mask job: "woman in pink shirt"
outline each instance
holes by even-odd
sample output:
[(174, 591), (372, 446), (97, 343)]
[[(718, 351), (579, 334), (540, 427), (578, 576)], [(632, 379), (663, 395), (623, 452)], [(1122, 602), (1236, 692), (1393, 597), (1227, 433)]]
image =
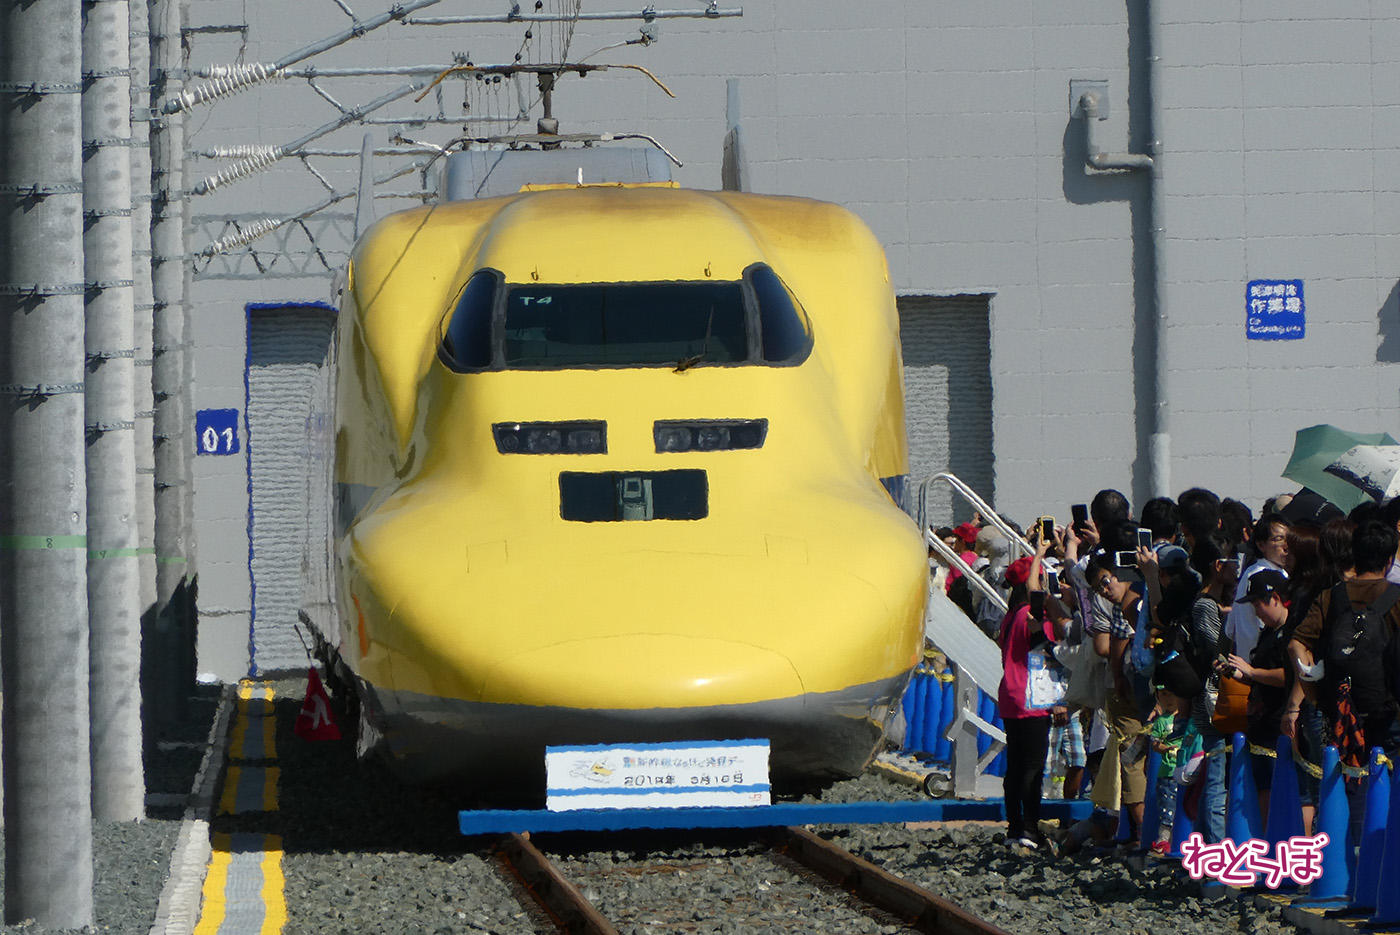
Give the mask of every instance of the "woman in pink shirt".
[(1032, 617), (1028, 598), (1032, 585), (1038, 590), (1040, 580), (1040, 563), (1047, 546), (1042, 543), (1035, 558), (1026, 556), (1011, 564), (1004, 573), (1004, 583), (1010, 587), (1009, 606), (1000, 628), (998, 642), (1002, 651), (1003, 675), (998, 692), (998, 707), (1006, 735), (1006, 769), (1004, 779), (1004, 796), (1008, 822), (1007, 843), (1033, 849), (1046, 844), (1038, 826), (1044, 768), (1048, 747), (1051, 711), (1027, 707), (1028, 652), (1056, 639), (1053, 626), (1044, 613), (1041, 620)]

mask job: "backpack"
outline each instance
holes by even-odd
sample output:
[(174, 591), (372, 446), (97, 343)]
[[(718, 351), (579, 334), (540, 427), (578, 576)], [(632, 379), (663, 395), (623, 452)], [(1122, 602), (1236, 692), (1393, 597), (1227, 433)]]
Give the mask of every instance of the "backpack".
[(1385, 665), (1388, 647), (1393, 636), (1392, 629), (1385, 619), (1386, 614), (1400, 601), (1400, 587), (1390, 584), (1374, 602), (1359, 609), (1353, 606), (1344, 583), (1339, 583), (1332, 590), (1321, 642), (1325, 661), (1324, 674), (1327, 698), (1336, 698), (1338, 687), (1344, 682), (1349, 682), (1351, 702), (1358, 715), (1364, 717), (1380, 714), (1393, 707)]
[(1153, 678), (1155, 683), (1163, 686), (1179, 697), (1190, 699), (1201, 693), (1205, 685), (1205, 679), (1202, 668), (1188, 634), (1180, 622), (1174, 622), (1165, 629), (1154, 643), (1153, 650), (1156, 661)]

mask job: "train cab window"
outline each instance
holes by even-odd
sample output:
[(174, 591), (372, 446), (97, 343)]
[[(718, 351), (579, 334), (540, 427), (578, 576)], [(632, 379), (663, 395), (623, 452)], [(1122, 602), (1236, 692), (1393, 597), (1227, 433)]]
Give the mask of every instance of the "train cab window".
[(746, 269), (746, 276), (753, 290), (757, 302), (762, 354), (764, 362), (779, 364), (796, 364), (805, 359), (812, 346), (812, 337), (805, 313), (796, 299), (773, 270), (765, 264), (756, 264)]
[(506, 296), (503, 327), (504, 365), (512, 369), (552, 369), (557, 368), (719, 364), (743, 362), (750, 358), (745, 293), (742, 282), (664, 282), (536, 285), (511, 285)]
[(499, 274), (491, 270), (480, 270), (469, 279), (454, 310), (445, 325), (439, 350), (444, 363), (455, 371), (462, 372), (488, 368), (492, 361), (492, 324)]

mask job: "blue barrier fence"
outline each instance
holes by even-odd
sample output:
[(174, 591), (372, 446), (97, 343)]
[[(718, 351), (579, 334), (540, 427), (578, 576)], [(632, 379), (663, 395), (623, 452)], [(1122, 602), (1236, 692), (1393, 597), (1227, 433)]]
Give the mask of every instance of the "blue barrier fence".
[[(939, 672), (928, 666), (920, 666), (915, 671), (901, 703), (907, 724), (903, 749), (907, 753), (926, 755), (936, 763), (951, 762), (952, 746), (946, 734), (956, 715), (955, 686), (951, 672)], [(978, 691), (977, 715), (1000, 729), (1004, 726), (995, 699), (984, 692)], [(986, 771), (986, 775), (1001, 776), (1005, 774), (1005, 752), (996, 755)], [(983, 734), (978, 740), (978, 757), (986, 752), (993, 741)]]

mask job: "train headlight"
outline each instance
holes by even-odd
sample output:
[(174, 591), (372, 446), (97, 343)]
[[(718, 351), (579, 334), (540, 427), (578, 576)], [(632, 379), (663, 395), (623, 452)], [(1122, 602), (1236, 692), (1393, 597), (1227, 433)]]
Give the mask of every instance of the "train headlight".
[(655, 450), (659, 453), (694, 451), (705, 451), (755, 449), (763, 447), (768, 425), (766, 418), (751, 420), (706, 420), (658, 421), (654, 423)]
[(693, 442), (693, 434), (690, 428), (683, 426), (657, 423), (654, 428), (654, 436), (656, 451), (660, 453), (669, 452), (681, 452), (690, 450)]
[(494, 423), (492, 430), (497, 449), (501, 454), (597, 454), (606, 453), (606, 423), (600, 420), (592, 421)]

